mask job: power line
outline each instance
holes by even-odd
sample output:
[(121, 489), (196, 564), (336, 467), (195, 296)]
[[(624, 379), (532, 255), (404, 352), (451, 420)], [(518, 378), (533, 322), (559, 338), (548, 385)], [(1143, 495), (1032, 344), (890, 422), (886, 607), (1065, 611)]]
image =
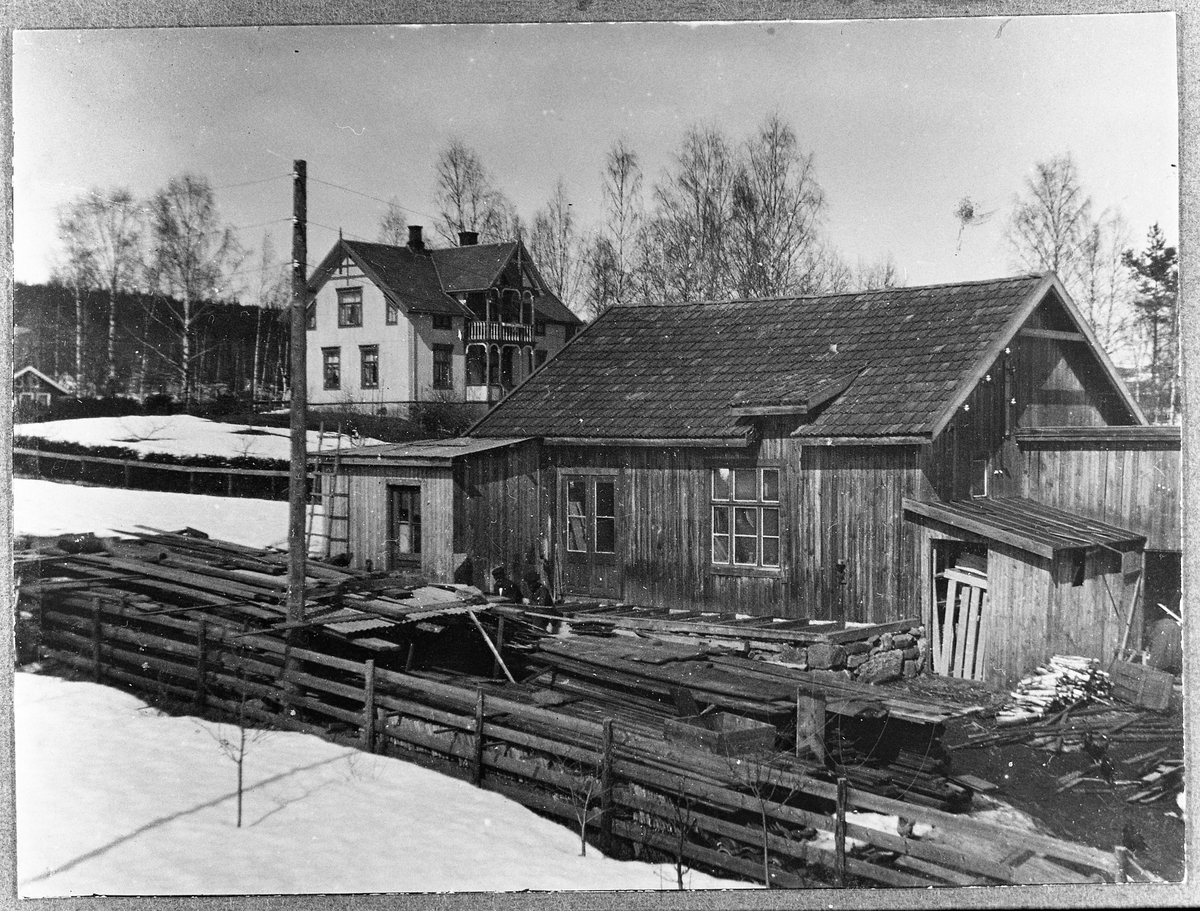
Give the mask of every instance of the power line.
[(253, 180), (237, 183), (227, 184), (210, 188), (215, 191), (224, 189), (237, 188), (291, 177), (290, 173), (279, 174), (269, 177)]
[(309, 175), (308, 180), (348, 192), (374, 201), (390, 207), (393, 206), (411, 214), (419, 216), (432, 222), (437, 220), (434, 216), (398, 204), (393, 201), (385, 200), (357, 190), (317, 178)]

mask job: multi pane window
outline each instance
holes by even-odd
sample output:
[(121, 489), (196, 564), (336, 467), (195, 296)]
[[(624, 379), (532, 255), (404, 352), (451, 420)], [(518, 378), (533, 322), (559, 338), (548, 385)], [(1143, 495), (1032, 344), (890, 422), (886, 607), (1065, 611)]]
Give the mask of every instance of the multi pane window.
[(712, 563), (716, 565), (775, 568), (780, 567), (779, 494), (779, 470), (771, 468), (717, 468), (712, 470)]
[(324, 388), (328, 390), (340, 389), (340, 348), (322, 348)]
[(433, 388), (438, 389), (453, 389), (453, 363), (452, 359), (453, 349), (452, 345), (433, 345)]
[(379, 387), (379, 355), (378, 346), (372, 345), (370, 346), (360, 346), (361, 370), (361, 388), (366, 389), (375, 389)]
[(337, 290), (338, 300), (338, 327), (357, 327), (362, 325), (362, 287), (346, 288)]
[(416, 555), (421, 553), (421, 489), (415, 486), (391, 486), (390, 490), (391, 498), (390, 508), (391, 514), (391, 545), (396, 555)]
[(432, 316), (433, 329), (438, 330), (453, 330), (453, 317), (449, 315), (436, 314)]
[(385, 315), (385, 323), (388, 325), (394, 325), (398, 324), (399, 309), (397, 304), (389, 300), (386, 302)]

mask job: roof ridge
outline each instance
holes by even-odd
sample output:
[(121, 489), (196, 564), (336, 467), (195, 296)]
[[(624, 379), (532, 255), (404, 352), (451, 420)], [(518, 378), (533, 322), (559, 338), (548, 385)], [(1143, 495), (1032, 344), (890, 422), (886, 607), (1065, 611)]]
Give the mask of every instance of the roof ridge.
[(1040, 280), (1051, 272), (1030, 272), (996, 278), (934, 283), (929, 284), (849, 291), (826, 292), (814, 294), (782, 295), (752, 298), (748, 297), (716, 298), (688, 301), (630, 303), (617, 305), (609, 309), (646, 309), (650, 308), (724, 306), (732, 304), (748, 304), (790, 301), (806, 301), (874, 294), (890, 294), (949, 288), (959, 288), (989, 284), (1010, 283), (1035, 279)]

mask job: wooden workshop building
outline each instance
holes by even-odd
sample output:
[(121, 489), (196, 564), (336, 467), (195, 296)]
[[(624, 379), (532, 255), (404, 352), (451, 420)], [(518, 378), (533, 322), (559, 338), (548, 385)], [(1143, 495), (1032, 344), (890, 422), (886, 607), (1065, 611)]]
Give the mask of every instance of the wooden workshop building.
[[(1045, 274), (978, 282), (797, 298), (615, 308), (604, 314), (469, 431), (468, 439), (496, 448), (462, 453), (449, 502), (424, 514), (423, 535), (454, 541), (451, 561), (429, 561), (440, 571), (469, 569), (472, 581), (486, 586), (491, 565), (538, 565), (557, 595), (610, 598), (677, 609), (715, 609), (792, 618), (881, 623), (919, 615), (930, 630), (932, 670), (1004, 686), (1056, 651), (1107, 659), (1142, 636), (1143, 550), (1178, 550), (1179, 437), (1177, 428), (1151, 427), (1056, 276)], [(384, 559), (391, 542), (362, 538), (350, 547), (356, 562)], [(350, 504), (350, 518), (387, 508), (383, 486), (362, 490), (373, 506)], [(366, 461), (356, 460), (346, 471), (365, 472)]]

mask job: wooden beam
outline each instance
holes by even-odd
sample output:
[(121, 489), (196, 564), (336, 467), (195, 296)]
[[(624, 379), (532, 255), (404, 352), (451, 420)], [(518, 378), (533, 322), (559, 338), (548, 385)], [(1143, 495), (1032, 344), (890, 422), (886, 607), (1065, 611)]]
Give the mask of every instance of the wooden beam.
[(1024, 327), (1017, 334), (1022, 337), (1082, 343), (1088, 341), (1083, 334), (1077, 332), (1028, 327)]
[(991, 540), (1010, 545), (1048, 559), (1053, 559), (1054, 549), (1050, 546), (1009, 530), (997, 528), (990, 523), (964, 516), (941, 505), (904, 498), (903, 509), (968, 532), (974, 533)]

